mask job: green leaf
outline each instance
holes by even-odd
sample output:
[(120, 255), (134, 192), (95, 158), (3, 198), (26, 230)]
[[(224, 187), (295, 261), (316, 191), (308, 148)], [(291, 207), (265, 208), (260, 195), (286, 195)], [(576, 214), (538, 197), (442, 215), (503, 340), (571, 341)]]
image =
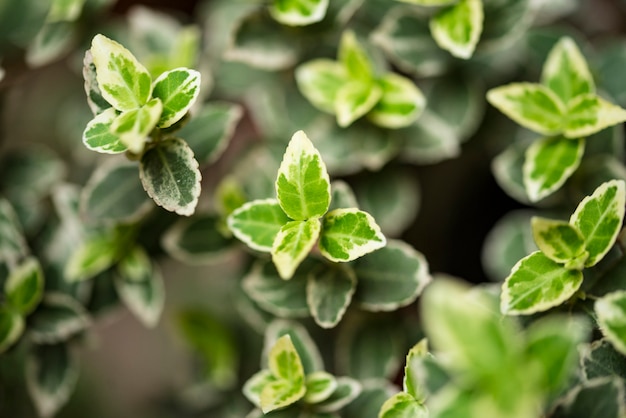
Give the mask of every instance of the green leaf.
[(29, 333), (33, 341), (40, 344), (54, 344), (65, 341), (88, 328), (91, 324), (88, 314), (83, 306), (73, 298), (65, 294), (49, 292), (45, 295), (39, 307), (29, 318)]
[(623, 380), (616, 377), (608, 377), (595, 379), (576, 386), (568, 393), (554, 413), (554, 418), (623, 418), (626, 407), (624, 400), (624, 393), (625, 389)]
[(151, 77), (145, 67), (139, 63), (132, 53), (118, 43), (98, 33), (92, 40), (91, 51), (96, 68), (98, 84), (102, 95), (115, 109), (122, 111), (132, 110), (142, 106), (147, 103), (152, 91)]
[(425, 406), (420, 403), (408, 393), (400, 392), (387, 400), (382, 406), (378, 415), (379, 418), (426, 418), (429, 416), (428, 411)]
[(199, 94), (200, 90), (201, 77), (200, 72), (186, 68), (178, 68), (162, 73), (154, 82), (152, 96), (160, 99), (163, 105), (163, 109), (158, 122), (159, 128), (165, 128), (169, 127), (181, 119), (188, 111), (195, 102)]
[(578, 345), (586, 339), (589, 333), (589, 324), (580, 317), (569, 318), (563, 315), (544, 318), (533, 323), (527, 330), (527, 357), (539, 364), (542, 376), (540, 388), (551, 393), (558, 393), (575, 373), (577, 363), (579, 358)]
[(409, 79), (398, 75), (394, 73), (387, 73), (381, 79), (377, 80), (377, 84), (382, 88), (382, 95), (377, 103), (367, 116), (372, 122), (379, 126), (387, 128), (394, 129), (405, 127), (415, 122), (422, 112), (426, 105), (426, 100), (420, 89)]
[(66, 280), (73, 282), (87, 280), (106, 270), (113, 265), (119, 256), (120, 248), (120, 244), (114, 234), (102, 234), (89, 237), (75, 249), (66, 263), (64, 273)]
[(309, 274), (307, 285), (307, 302), (315, 322), (322, 328), (332, 328), (338, 324), (348, 307), (352, 299), (356, 286), (356, 278), (353, 271), (348, 268), (336, 267), (338, 268), (328, 268), (321, 272)]
[(430, 20), (430, 29), (433, 37), (440, 47), (450, 52), (453, 56), (464, 59), (469, 59), (473, 54), (482, 32), (484, 16), (482, 0), (460, 0), (455, 4), (442, 10)]
[(570, 103), (571, 100), (588, 93), (595, 93), (595, 85), (592, 76), (585, 59), (573, 40), (568, 37), (562, 37), (554, 46), (550, 52), (544, 64), (540, 82), (556, 93), (563, 103)]
[(36, 345), (26, 358), (26, 387), (40, 417), (53, 417), (69, 399), (77, 383), (79, 372), (78, 360), (69, 347), (64, 344), (49, 345)]
[(336, 387), (332, 394), (323, 401), (317, 403), (315, 407), (318, 412), (329, 412), (338, 411), (358, 397), (361, 391), (361, 385), (357, 380), (347, 377), (335, 377)]
[(192, 347), (196, 353), (200, 355), (204, 372), (209, 381), (219, 389), (230, 389), (237, 383), (238, 357), (239, 349), (231, 328), (225, 323), (207, 311), (199, 309), (186, 309), (176, 314), (178, 329), (188, 345)]
[(558, 190), (576, 170), (580, 164), (584, 151), (586, 141), (582, 138), (574, 140), (560, 137), (544, 138), (535, 142), (526, 150), (523, 168), (524, 184), (529, 198), (532, 202), (536, 202)]
[(595, 311), (598, 323), (602, 332), (606, 337), (621, 354), (626, 354), (626, 291), (619, 290), (608, 294), (597, 300), (595, 304)]
[(589, 381), (599, 377), (610, 377), (614, 376), (622, 379), (626, 379), (626, 359), (621, 353), (617, 351), (611, 343), (605, 339), (601, 339), (585, 345), (580, 351), (581, 357), (581, 368), (584, 380)]
[(566, 109), (557, 95), (545, 86), (529, 83), (514, 83), (494, 88), (487, 92), (487, 101), (507, 116), (522, 126), (547, 136), (556, 135), (563, 131), (563, 125)]
[(69, 21), (73, 21), (78, 19), (84, 4), (86, 0), (52, 0), (50, 6), (46, 20), (46, 22)]
[(277, 235), (281, 229), (289, 220), (276, 199), (265, 199), (261, 200), (254, 200), (243, 205), (231, 213), (226, 220), (229, 228), (237, 238), (254, 250), (265, 252), (270, 252)]
[(102, 153), (113, 154), (117, 154), (127, 150), (126, 144), (122, 143), (119, 136), (112, 131), (112, 125), (118, 114), (116, 110), (112, 108), (108, 108), (97, 115), (88, 123), (83, 133), (82, 139), (83, 143), (88, 149)]
[(295, 69), (295, 76), (298, 88), (304, 97), (314, 106), (319, 109), (328, 113), (334, 114), (336, 109), (335, 105), (339, 90), (348, 82), (349, 78), (348, 72), (341, 63), (328, 59), (316, 59), (302, 64)]
[(373, 109), (382, 96), (383, 92), (381, 87), (376, 83), (358, 80), (345, 83), (337, 92), (335, 99), (335, 111), (338, 125), (343, 128), (347, 127)]
[(25, 323), (24, 318), (20, 313), (13, 310), (5, 305), (0, 305), (0, 354), (5, 351), (15, 343), (16, 343), (23, 333), (25, 328)]
[(361, 81), (367, 84), (373, 80), (373, 68), (369, 58), (365, 50), (359, 42), (354, 32), (349, 30), (343, 32), (339, 46), (338, 57), (338, 61), (342, 64), (346, 71), (350, 80), (357, 81)]
[(26, 315), (32, 312), (40, 302), (43, 296), (44, 284), (44, 278), (42, 268), (38, 260), (33, 257), (29, 257), (10, 273), (4, 285), (4, 290), (8, 304), (14, 309), (22, 315)]
[(234, 250), (233, 240), (229, 238), (225, 238), (220, 232), (219, 227), (221, 219), (214, 215), (204, 214), (186, 218), (181, 218), (169, 228), (161, 238), (161, 245), (168, 254), (173, 258), (185, 263), (193, 265), (208, 265), (219, 262), (227, 258)]
[(358, 285), (354, 299), (362, 308), (373, 311), (391, 311), (412, 303), (419, 295), (427, 284), (432, 280), (428, 270), (428, 264), (424, 256), (402, 241), (390, 240), (385, 247), (354, 261), (351, 266), (358, 280)]
[(423, 404), (427, 397), (427, 391), (424, 384), (425, 380), (423, 363), (423, 359), (431, 354), (428, 353), (428, 341), (424, 338), (410, 349), (406, 357), (406, 362), (404, 370), (403, 385), (403, 391), (405, 392), (418, 402)]
[(284, 335), (278, 339), (270, 351), (268, 358), (268, 367), (270, 371), (277, 380), (266, 385), (261, 392), (260, 401), (261, 409), (266, 413), (289, 405), (304, 397), (306, 391), (304, 369), (298, 353), (289, 335)]
[(115, 278), (114, 282), (117, 293), (126, 306), (146, 327), (153, 328), (158, 324), (165, 302), (165, 292), (163, 279), (158, 269), (151, 262), (144, 250), (140, 247), (133, 247), (120, 261), (118, 265), (118, 274)]
[(323, 20), (329, 5), (329, 0), (274, 0), (269, 7), (269, 11), (273, 18), (283, 24), (293, 26), (302, 26), (311, 24)]
[(337, 381), (333, 375), (324, 371), (317, 371), (306, 376), (306, 393), (303, 399), (304, 402), (311, 404), (317, 404), (326, 400), (333, 394), (337, 387)]
[(106, 101), (102, 96), (102, 94), (98, 85), (96, 69), (95, 65), (93, 61), (93, 57), (90, 50), (87, 50), (83, 62), (83, 69), (84, 87), (87, 98), (88, 104), (94, 115), (95, 116), (101, 113), (112, 106)]
[(268, 262), (259, 262), (254, 265), (249, 273), (243, 278), (242, 283), (243, 288), (250, 298), (254, 300), (259, 306), (271, 313), (279, 317), (288, 318), (309, 316), (309, 308), (307, 304), (307, 296), (306, 291), (307, 277), (310, 273), (309, 264), (305, 262), (290, 280), (286, 281), (279, 276), (273, 264)]
[(284, 212), (293, 220), (302, 221), (323, 216), (328, 209), (330, 202), (330, 180), (325, 166), (319, 153), (303, 131), (298, 131), (292, 137), (288, 145), (279, 169), (276, 181), (276, 190), (279, 203)]
[(179, 215), (190, 216), (195, 210), (200, 193), (201, 174), (198, 168), (198, 163), (194, 157), (193, 152), (183, 140), (178, 138), (174, 138), (162, 142), (147, 150), (141, 158), (140, 171), (140, 177), (143, 185), (149, 196), (160, 206)]
[(542, 252), (537, 251), (519, 261), (513, 268), (511, 273), (506, 279), (502, 289), (501, 302), (501, 312), (510, 315), (525, 315), (544, 311), (560, 305), (572, 297), (582, 284), (583, 276), (580, 270), (569, 270), (545, 256)]
[[(269, 324), (265, 331), (264, 353), (267, 354), (271, 349), (279, 338), (285, 335), (289, 335), (293, 344), (296, 348), (303, 366), (304, 372), (307, 375), (319, 370), (323, 370), (324, 366), (320, 352), (306, 329), (298, 322), (280, 319), (276, 319)], [(262, 359), (266, 362), (268, 359)]]
[(291, 221), (282, 226), (274, 241), (271, 252), (273, 262), (281, 278), (286, 280), (291, 278), (300, 264), (307, 256), (317, 241), (319, 236), (321, 227), (319, 219), (313, 218), (306, 221)]
[(323, 220), (322, 231), (320, 239), (319, 247), (322, 254), (331, 261), (340, 262), (345, 262), (354, 260), (364, 255), (384, 247), (386, 243), (386, 239), (380, 230), (374, 219), (366, 212), (355, 209), (336, 209), (325, 216)]
[(256, 406), (260, 408), (261, 406), (261, 394), (264, 388), (271, 383), (276, 382), (276, 378), (269, 370), (265, 369), (256, 373), (247, 380), (243, 386), (242, 391), (245, 397), (252, 403)]
[(136, 219), (147, 211), (151, 206), (145, 194), (138, 176), (138, 166), (134, 163), (112, 159), (97, 168), (87, 182), (81, 193), (80, 210), (85, 219), (98, 222), (128, 222)]
[(531, 220), (534, 239), (538, 247), (543, 253), (546, 256), (557, 263), (564, 264), (566, 268), (581, 270), (589, 254), (585, 250), (585, 240), (581, 233), (576, 227), (571, 225), (567, 222), (554, 220), (538, 217), (533, 217)]
[(613, 180), (604, 183), (597, 188), (592, 195), (584, 198), (570, 218), (570, 223), (579, 229), (585, 241), (585, 249), (590, 253), (584, 265), (590, 267), (598, 263), (613, 246), (621, 228), (625, 212), (626, 196), (626, 183), (622, 180)]
[(586, 94), (574, 98), (569, 104), (567, 110), (567, 115), (564, 128), (564, 135), (569, 138), (577, 138), (594, 134), (610, 126), (616, 125), (626, 121), (626, 110), (617, 105), (611, 103), (593, 94)]
[(202, 164), (210, 163), (216, 160), (226, 148), (230, 140), (234, 133), (237, 124), (243, 115), (243, 109), (241, 105), (222, 102), (211, 102), (203, 105), (199, 112), (195, 113), (191, 119), (178, 131), (178, 136), (185, 139), (185, 140), (193, 151), (196, 159)]
[(156, 126), (162, 111), (163, 105), (159, 98), (155, 98), (138, 108), (125, 111), (118, 115), (111, 124), (110, 129), (119, 139), (121, 143), (125, 145), (130, 152), (140, 155), (143, 151), (149, 135)]

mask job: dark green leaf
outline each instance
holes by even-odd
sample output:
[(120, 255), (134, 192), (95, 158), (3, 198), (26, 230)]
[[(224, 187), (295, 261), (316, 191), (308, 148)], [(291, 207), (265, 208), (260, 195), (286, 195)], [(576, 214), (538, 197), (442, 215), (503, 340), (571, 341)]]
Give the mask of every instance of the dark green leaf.
[(47, 293), (38, 309), (29, 318), (29, 334), (34, 342), (44, 344), (53, 344), (65, 341), (71, 337), (89, 327), (91, 322), (87, 313), (84, 307), (74, 299), (64, 294), (58, 293)]
[(332, 328), (338, 324), (348, 307), (352, 299), (356, 286), (356, 278), (351, 268), (346, 268), (338, 267), (334, 268), (328, 268), (320, 272), (314, 272), (309, 274), (306, 290), (307, 296), (307, 303), (310, 309), (311, 313), (317, 324), (323, 328)]

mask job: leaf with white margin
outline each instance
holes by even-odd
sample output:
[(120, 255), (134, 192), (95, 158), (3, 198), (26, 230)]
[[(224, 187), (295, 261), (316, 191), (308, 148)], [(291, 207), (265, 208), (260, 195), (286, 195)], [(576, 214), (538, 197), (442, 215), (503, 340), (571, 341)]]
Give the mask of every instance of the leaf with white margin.
[(298, 131), (292, 137), (288, 145), (279, 168), (275, 185), (278, 201), (284, 212), (293, 220), (302, 221), (323, 216), (328, 209), (330, 202), (330, 180), (324, 163), (318, 151), (303, 131)]
[(316, 59), (302, 64), (295, 69), (295, 77), (298, 88), (304, 97), (314, 106), (320, 110), (333, 114), (335, 113), (335, 104), (338, 92), (349, 80), (349, 76), (344, 66), (339, 62), (328, 59)]
[(282, 226), (274, 241), (271, 252), (273, 262), (281, 278), (287, 280), (293, 277), (296, 270), (300, 264), (307, 256), (317, 241), (322, 227), (318, 218), (313, 218), (306, 221), (291, 221)]
[(525, 152), (525, 160), (523, 166), (523, 179), (528, 197), (532, 202), (536, 202), (548, 196), (560, 188), (579, 166), (583, 156), (585, 147), (585, 138), (569, 139), (559, 136), (557, 137), (544, 138), (534, 142)]
[(158, 124), (159, 128), (166, 128), (172, 125), (181, 119), (188, 111), (195, 102), (199, 94), (200, 90), (201, 76), (199, 72), (188, 68), (178, 68), (164, 72), (154, 81), (153, 86), (152, 97), (160, 99), (163, 105), (163, 109)]
[(198, 163), (195, 159), (192, 151), (183, 139), (173, 138), (159, 143), (145, 152), (141, 158), (140, 171), (140, 178), (145, 190), (157, 205), (161, 206), (167, 210), (172, 211), (180, 215), (189, 216), (194, 213), (197, 204), (201, 189), (200, 183), (201, 179)]
[(337, 209), (330, 212), (323, 218), (322, 232), (320, 238), (319, 247), (322, 255), (332, 261), (339, 262), (345, 262), (354, 260), (364, 255), (384, 247), (386, 243), (386, 239), (380, 230), (373, 217), (366, 212), (352, 208), (347, 209)]
[(112, 131), (112, 125), (119, 113), (113, 108), (108, 108), (97, 115), (88, 123), (83, 133), (82, 138), (83, 144), (89, 149), (100, 153), (115, 154), (122, 153), (128, 149), (121, 141), (119, 136)]
[(44, 297), (38, 308), (29, 318), (29, 334), (33, 341), (40, 344), (53, 344), (68, 340), (69, 338), (86, 329), (91, 325), (91, 321), (85, 307), (76, 300), (66, 294), (49, 292)]
[(67, 345), (62, 344), (46, 345), (36, 345), (26, 358), (26, 387), (40, 417), (53, 417), (62, 406), (66, 404), (77, 383), (79, 372), (79, 365), (76, 356)]
[(44, 284), (44, 277), (42, 268), (38, 260), (33, 257), (27, 257), (21, 264), (11, 271), (4, 285), (4, 291), (7, 303), (14, 309), (22, 315), (26, 315), (32, 312), (40, 302), (43, 296)]
[(158, 269), (151, 262), (144, 250), (140, 247), (134, 247), (125, 257), (121, 259), (118, 265), (118, 273), (115, 277), (114, 283), (117, 293), (126, 306), (146, 327), (153, 328), (158, 324), (165, 302), (165, 292), (163, 279)]
[(93, 62), (93, 58), (90, 50), (87, 50), (83, 62), (83, 68), (82, 72), (84, 81), (84, 88), (87, 98), (88, 104), (94, 115), (95, 116), (101, 113), (112, 106), (106, 101), (102, 96), (101, 92), (98, 85), (97, 78), (96, 68)]
[(338, 324), (345, 313), (351, 301), (356, 288), (357, 281), (353, 271), (349, 268), (343, 268), (338, 266), (335, 268), (328, 268), (322, 272), (312, 273), (309, 275), (307, 285), (307, 302), (311, 313), (316, 323), (323, 328), (333, 328)]
[(269, 370), (265, 369), (256, 373), (247, 380), (244, 385), (242, 389), (243, 395), (252, 403), (257, 407), (261, 407), (260, 401), (261, 393), (268, 384), (276, 381), (276, 378)]
[(518, 262), (513, 268), (511, 273), (505, 280), (502, 289), (500, 309), (503, 314), (512, 315), (527, 315), (538, 312), (542, 312), (560, 305), (571, 298), (581, 286), (583, 278), (582, 272), (578, 270), (570, 270), (550, 259), (540, 251), (536, 251)]
[(611, 180), (600, 185), (593, 194), (584, 198), (579, 204), (570, 219), (570, 223), (579, 229), (585, 241), (585, 249), (589, 252), (589, 256), (585, 262), (585, 267), (590, 267), (598, 263), (613, 246), (621, 229), (625, 212), (626, 196), (626, 183), (622, 180)]
[(269, 7), (269, 12), (274, 19), (283, 24), (293, 26), (305, 26), (323, 20), (329, 5), (329, 0), (274, 0)]
[(266, 328), (265, 332), (263, 356), (261, 362), (262, 366), (267, 364), (267, 356), (269, 352), (279, 338), (285, 335), (289, 335), (300, 357), (304, 371), (307, 375), (320, 370), (324, 370), (324, 365), (320, 351), (304, 326), (295, 321), (282, 319), (274, 319)]
[(389, 240), (386, 246), (353, 262), (351, 266), (355, 273), (359, 284), (353, 299), (363, 308), (370, 311), (391, 311), (407, 305), (413, 302), (432, 279), (429, 273), (427, 261), (424, 256), (405, 242), (397, 240)]
[(125, 111), (118, 115), (113, 121), (110, 128), (113, 133), (119, 137), (120, 142), (126, 146), (131, 153), (139, 154), (143, 151), (149, 135), (156, 126), (163, 109), (163, 105), (159, 98), (154, 98), (144, 105), (138, 108)]
[(306, 390), (304, 369), (298, 353), (289, 335), (284, 335), (278, 339), (271, 349), (268, 356), (268, 368), (276, 380), (265, 385), (260, 396), (260, 406), (264, 413), (285, 407), (295, 402), (304, 397)]
[(349, 79), (353, 81), (360, 81), (368, 83), (373, 80), (373, 68), (369, 58), (364, 48), (360, 45), (354, 32), (350, 30), (346, 30), (342, 35), (340, 42), (338, 54), (338, 60), (343, 66), (347, 72)]
[(315, 409), (320, 412), (331, 412), (341, 410), (344, 406), (348, 404), (358, 397), (361, 391), (361, 385), (358, 380), (348, 377), (341, 376), (335, 378), (337, 386), (331, 395), (326, 399), (316, 404)]
[(381, 87), (373, 82), (356, 81), (350, 81), (343, 85), (338, 91), (335, 100), (335, 111), (338, 125), (343, 128), (347, 127), (373, 109), (382, 96), (383, 92)]
[(306, 383), (306, 393), (303, 399), (304, 402), (311, 404), (316, 404), (327, 400), (337, 388), (337, 381), (333, 375), (324, 371), (317, 371), (316, 372), (306, 375), (305, 385)]
[(543, 66), (541, 78), (541, 83), (551, 89), (561, 99), (563, 103), (568, 103), (573, 99), (581, 95), (595, 92), (595, 86), (593, 78), (584, 57), (573, 40), (569, 37), (562, 37), (554, 46), (551, 50)]
[(1, 305), (0, 308), (0, 353), (2, 353), (14, 344), (23, 334), (25, 327), (24, 317), (18, 312), (17, 312), (5, 305)]
[(382, 127), (394, 129), (405, 127), (415, 122), (426, 106), (426, 98), (418, 87), (409, 79), (393, 73), (387, 73), (376, 82), (382, 88), (382, 96), (371, 111), (366, 116), (375, 124)]
[(456, 57), (464, 59), (469, 59), (473, 54), (482, 32), (483, 26), (484, 14), (482, 0), (461, 0), (455, 4), (442, 10), (430, 20), (430, 29), (433, 37), (439, 46), (448, 51)]
[(568, 104), (567, 113), (563, 135), (569, 138), (577, 138), (594, 134), (606, 128), (626, 121), (626, 110), (593, 94), (585, 94), (575, 98)]
[(533, 217), (531, 220), (532, 229), (534, 240), (538, 247), (547, 257), (560, 264), (565, 264), (565, 268), (576, 269), (582, 269), (589, 254), (585, 249), (585, 240), (581, 233), (576, 227), (565, 221), (555, 220), (538, 217)]
[(236, 238), (242, 241), (251, 248), (258, 251), (269, 252), (272, 250), (272, 246), (280, 230), (289, 220), (276, 199), (261, 199), (248, 202), (233, 211), (227, 218), (227, 225)]
[(96, 69), (98, 85), (103, 98), (117, 110), (124, 111), (135, 109), (147, 103), (152, 91), (152, 82), (150, 74), (144, 66), (137, 61), (133, 54), (117, 42), (99, 34), (92, 39), (91, 52)]
[(606, 337), (620, 353), (626, 355), (626, 291), (619, 290), (608, 294), (597, 300), (595, 304), (595, 311), (598, 323), (602, 332)]
[(118, 258), (120, 250), (120, 245), (115, 234), (100, 234), (88, 238), (75, 249), (67, 261), (64, 271), (65, 279), (69, 282), (76, 282), (90, 279), (112, 266)]
[(387, 400), (382, 406), (378, 414), (378, 418), (428, 418), (429, 416), (428, 409), (409, 394), (408, 393), (400, 392)]
[(524, 127), (547, 136), (559, 134), (563, 131), (563, 124), (566, 113), (565, 107), (556, 94), (546, 87), (538, 84), (528, 83), (514, 83), (490, 89), (487, 93), (487, 101), (507, 116)]
[(424, 403), (427, 397), (427, 390), (425, 387), (425, 377), (422, 364), (424, 358), (431, 356), (428, 351), (428, 343), (425, 337), (410, 349), (406, 357), (406, 361), (404, 369), (403, 386), (403, 390), (417, 401), (421, 403)]

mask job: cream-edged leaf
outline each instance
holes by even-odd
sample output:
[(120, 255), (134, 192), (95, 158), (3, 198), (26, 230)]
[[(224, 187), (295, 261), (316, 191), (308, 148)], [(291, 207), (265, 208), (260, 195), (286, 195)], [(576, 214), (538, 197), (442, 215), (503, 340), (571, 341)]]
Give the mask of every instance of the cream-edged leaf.
[(393, 73), (388, 73), (376, 82), (382, 88), (382, 96), (371, 111), (366, 115), (370, 120), (377, 125), (382, 127), (394, 129), (405, 127), (415, 122), (426, 106), (426, 98), (418, 87), (409, 79)]
[(305, 378), (303, 366), (298, 353), (289, 335), (284, 335), (278, 339), (271, 349), (268, 356), (268, 369), (276, 379), (266, 384), (260, 394), (260, 406), (264, 413), (285, 407), (299, 400), (305, 395), (306, 391)]
[(468, 59), (472, 56), (480, 37), (483, 27), (484, 13), (482, 0), (460, 0), (455, 4), (443, 9), (430, 20), (430, 29), (433, 37), (439, 46), (448, 51), (457, 58)]
[(615, 348), (621, 353), (626, 355), (626, 291), (621, 290), (610, 293), (599, 299), (595, 302), (595, 311), (598, 323), (602, 332)]
[(82, 138), (83, 143), (88, 149), (102, 153), (113, 154), (122, 153), (128, 149), (120, 140), (120, 136), (114, 133), (111, 128), (114, 121), (119, 113), (113, 108), (108, 108), (97, 115), (88, 123), (83, 133)]
[(319, 371), (306, 375), (306, 381), (305, 379), (306, 389), (306, 393), (303, 399), (304, 402), (311, 404), (316, 404), (329, 398), (333, 393), (337, 387), (337, 379), (331, 374), (324, 371)]
[(156, 126), (163, 109), (162, 103), (158, 98), (154, 98), (144, 105), (138, 108), (122, 112), (112, 121), (111, 128), (112, 133), (118, 137), (120, 142), (125, 145), (128, 150), (135, 154), (142, 154), (149, 135)]
[(563, 134), (569, 138), (577, 138), (594, 134), (606, 128), (626, 121), (626, 109), (605, 100), (594, 94), (585, 94), (578, 96), (571, 101), (568, 106), (566, 119)]
[(281, 278), (286, 280), (291, 278), (300, 264), (307, 256), (317, 241), (321, 229), (319, 219), (313, 218), (306, 221), (291, 221), (282, 226), (275, 239), (271, 250), (272, 260)]
[(276, 199), (261, 199), (248, 202), (233, 211), (227, 218), (227, 223), (230, 230), (239, 239), (255, 250), (265, 252), (270, 252), (275, 239), (281, 229), (289, 220)]
[(366, 82), (359, 80), (354, 80), (346, 83), (338, 90), (335, 99), (335, 111), (338, 125), (343, 128), (347, 127), (373, 109), (383, 95), (383, 90), (378, 84), (370, 81)]
[(178, 68), (162, 73), (154, 82), (152, 96), (161, 100), (163, 107), (158, 124), (159, 128), (166, 128), (172, 125), (181, 119), (188, 111), (195, 102), (200, 92), (201, 74), (197, 71), (186, 68)]
[(540, 250), (549, 258), (558, 263), (565, 264), (566, 268), (578, 269), (582, 269), (589, 253), (585, 251), (585, 240), (581, 233), (576, 227), (565, 221), (553, 220), (534, 216), (531, 220), (532, 229), (534, 240)]
[(344, 66), (340, 63), (329, 59), (316, 59), (302, 64), (296, 68), (295, 77), (299, 90), (310, 103), (317, 108), (328, 113), (334, 114), (335, 110), (335, 104), (338, 92), (349, 80), (348, 73)]
[(428, 409), (409, 394), (408, 393), (400, 392), (387, 400), (382, 406), (378, 414), (378, 418), (428, 418), (429, 416)]
[(274, 19), (283, 24), (291, 26), (304, 26), (321, 21), (325, 17), (329, 4), (329, 0), (274, 0), (269, 7), (269, 11)]
[(340, 42), (338, 54), (338, 60), (346, 70), (350, 80), (357, 80), (366, 83), (373, 81), (373, 68), (369, 58), (365, 50), (358, 40), (354, 32), (350, 30), (343, 32)]
[(307, 285), (307, 303), (310, 309), (311, 314), (318, 325), (323, 328), (333, 328), (339, 323), (351, 302), (356, 287), (357, 281), (353, 271), (349, 268), (330, 268), (321, 272), (309, 274)]

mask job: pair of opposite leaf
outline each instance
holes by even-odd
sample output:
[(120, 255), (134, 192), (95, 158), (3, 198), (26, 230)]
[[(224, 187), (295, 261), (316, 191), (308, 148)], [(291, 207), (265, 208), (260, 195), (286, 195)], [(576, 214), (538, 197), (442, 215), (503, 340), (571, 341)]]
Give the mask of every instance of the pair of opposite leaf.
[(533, 236), (540, 250), (533, 253), (519, 261), (513, 268), (503, 285), (501, 299), (501, 311), (506, 314), (530, 314), (547, 310), (568, 300), (581, 286), (583, 279), (582, 269), (596, 265), (613, 246), (622, 227), (626, 202), (626, 183), (622, 180), (612, 180), (599, 186), (593, 193), (582, 200), (568, 222), (535, 217), (532, 221)]
[(396, 0), (402, 2), (424, 6), (437, 6), (442, 8), (430, 19), (429, 25), (432, 37), (441, 48), (450, 52), (453, 56), (463, 59), (469, 59), (473, 54), (480, 38), (483, 29), (484, 11), (482, 0)]
[(603, 99), (597, 95), (593, 78), (584, 57), (572, 39), (565, 37), (557, 42), (550, 52), (543, 67), (540, 84), (523, 82), (510, 84), (492, 89), (487, 93), (487, 100), (507, 116), (522, 126), (543, 135), (542, 139), (535, 141), (526, 151), (523, 169), (523, 182), (529, 198), (534, 202), (542, 199), (560, 188), (579, 166), (584, 152), (585, 137), (622, 122), (626, 121), (626, 110)]
[(185, 215), (193, 213), (200, 191), (200, 173), (192, 151), (183, 140), (172, 135), (196, 100), (200, 89), (200, 72), (186, 68), (177, 68), (164, 72), (153, 81), (149, 72), (128, 50), (118, 43), (100, 34), (93, 37), (91, 49), (86, 53), (84, 70), (85, 88), (90, 106), (95, 115), (83, 132), (83, 142), (87, 148), (101, 153), (114, 154), (128, 152), (131, 157), (141, 159), (140, 174), (143, 186), (156, 203), (169, 210)]
[(375, 220), (366, 212), (354, 208), (336, 209), (329, 211), (331, 200), (330, 180), (325, 166), (320, 155), (303, 131), (298, 131), (293, 136), (288, 145), (279, 169), (275, 184), (277, 199), (254, 200), (243, 205), (228, 216), (227, 223), (234, 235), (253, 249), (264, 252), (269, 252), (280, 276), (284, 279), (289, 279), (317, 242), (319, 250), (324, 257), (335, 262), (348, 262), (385, 246), (386, 240)]
[(339, 126), (346, 127), (365, 115), (372, 122), (381, 127), (394, 129), (409, 126), (417, 119), (425, 107), (426, 99), (422, 93), (411, 80), (391, 72), (387, 72), (379, 76), (375, 73), (374, 66), (363, 47), (359, 43), (355, 34), (351, 31), (345, 31), (342, 36), (339, 47), (337, 60), (322, 58), (310, 61), (299, 66), (295, 73), (296, 81), (302, 94), (319, 110), (335, 115)]

